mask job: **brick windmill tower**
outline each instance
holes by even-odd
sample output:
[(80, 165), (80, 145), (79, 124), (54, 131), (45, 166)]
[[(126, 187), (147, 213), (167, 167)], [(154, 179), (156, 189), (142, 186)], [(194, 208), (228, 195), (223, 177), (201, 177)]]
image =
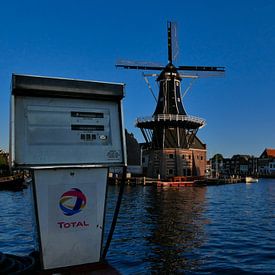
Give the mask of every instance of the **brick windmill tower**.
[[(224, 67), (186, 66), (175, 66), (173, 62), (175, 54), (175, 46), (177, 45), (176, 36), (176, 28), (174, 23), (168, 22), (167, 28), (168, 30), (168, 64), (165, 66), (151, 65), (129, 62), (120, 62), (115, 66), (127, 69), (152, 70), (161, 70), (160, 74), (158, 74), (156, 79), (159, 89), (157, 104), (153, 115), (149, 117), (137, 118), (136, 123), (136, 127), (140, 128), (147, 145), (143, 149), (143, 155), (147, 161), (146, 174), (150, 177), (165, 179), (176, 176), (204, 176), (206, 167), (206, 145), (202, 143), (196, 135), (199, 128), (205, 126), (205, 120), (194, 116), (187, 115), (186, 111), (183, 106), (181, 91), (181, 80), (186, 77), (191, 78), (198, 78), (202, 72), (214, 75), (224, 73)], [(179, 71), (183, 71), (185, 74), (180, 74)]]

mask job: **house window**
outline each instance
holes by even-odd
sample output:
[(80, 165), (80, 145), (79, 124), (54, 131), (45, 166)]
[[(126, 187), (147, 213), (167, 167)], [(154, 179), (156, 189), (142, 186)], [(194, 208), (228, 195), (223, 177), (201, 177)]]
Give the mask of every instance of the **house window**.
[(201, 156), (201, 160), (203, 160), (203, 156)]
[(182, 155), (182, 159), (185, 159), (185, 155)]
[(174, 158), (174, 155), (173, 154), (169, 154), (169, 158), (172, 159)]
[(169, 175), (173, 174), (173, 169), (169, 169), (168, 174), (169, 172)]
[(188, 159), (191, 159), (191, 155), (187, 156), (190, 158)]

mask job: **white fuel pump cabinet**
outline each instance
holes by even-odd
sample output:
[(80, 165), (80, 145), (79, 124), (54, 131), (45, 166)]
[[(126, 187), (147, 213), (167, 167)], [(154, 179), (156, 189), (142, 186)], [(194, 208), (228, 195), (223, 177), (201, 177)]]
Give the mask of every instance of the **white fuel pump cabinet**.
[(20, 75), (12, 75), (10, 159), (12, 167), (31, 170), (33, 177), (33, 193), (42, 269), (46, 270), (99, 262), (101, 258), (108, 168), (113, 167), (126, 167), (126, 156), (122, 106), (122, 100), (124, 96), (124, 84), (81, 80)]

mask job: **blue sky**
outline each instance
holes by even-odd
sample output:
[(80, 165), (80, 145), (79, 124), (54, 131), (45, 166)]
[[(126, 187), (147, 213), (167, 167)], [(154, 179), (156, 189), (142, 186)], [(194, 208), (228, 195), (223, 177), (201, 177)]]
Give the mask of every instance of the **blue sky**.
[[(136, 117), (152, 115), (155, 107), (155, 102), (147, 87), (140, 71), (116, 69), (114, 65), (117, 60), (121, 59), (167, 63), (167, 35), (166, 24), (167, 20), (176, 21), (178, 26), (180, 53), (177, 65), (209, 65), (226, 67), (226, 75), (222, 78), (203, 78), (195, 81), (191, 89), (184, 99), (184, 104), (188, 114), (204, 118), (208, 121), (206, 127), (198, 131), (198, 136), (207, 144), (209, 156), (219, 152), (226, 156), (231, 156), (238, 153), (259, 155), (266, 147), (275, 147), (275, 0), (238, 0), (224, 1), (217, 0), (175, 1), (118, 1), (87, 1), (82, 0), (36, 1), (32, 0), (20, 1), (13, 0), (0, 2), (0, 120), (1, 124), (0, 141), (0, 148), (8, 150), (10, 85), (12, 73), (50, 76), (126, 83), (126, 96), (124, 100), (125, 127), (142, 142), (142, 136), (134, 124)], [(188, 80), (182, 80), (183, 89), (188, 86)]]

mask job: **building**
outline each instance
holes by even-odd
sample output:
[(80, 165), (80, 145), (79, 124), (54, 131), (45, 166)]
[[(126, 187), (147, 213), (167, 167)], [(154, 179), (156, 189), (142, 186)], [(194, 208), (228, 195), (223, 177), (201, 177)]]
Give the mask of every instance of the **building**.
[(275, 149), (267, 148), (263, 151), (263, 152), (258, 159), (258, 169), (259, 175), (266, 175), (275, 176)]
[(211, 169), (210, 176), (214, 178), (218, 178), (222, 175), (224, 175), (224, 159), (222, 155), (220, 154), (215, 154), (210, 160), (210, 165)]
[(234, 155), (230, 158), (225, 158), (220, 154), (216, 154), (210, 159), (212, 172), (211, 173), (212, 177), (220, 177), (241, 176), (247, 176), (256, 175), (258, 170), (257, 165), (257, 158), (253, 156), (247, 155), (242, 155), (240, 154)]
[(231, 175), (235, 175), (244, 176), (253, 175), (257, 174), (257, 158), (253, 156), (247, 155), (241, 155), (237, 154), (239, 155), (234, 155), (231, 159), (230, 173)]
[(141, 175), (144, 173), (143, 172), (141, 164), (141, 154), (140, 145), (132, 133), (130, 133), (125, 129), (126, 146), (127, 156), (127, 172), (131, 174), (132, 175)]
[(151, 148), (145, 149), (143, 151), (143, 165), (145, 168), (145, 172), (149, 177), (165, 179), (170, 177), (177, 176), (204, 176), (206, 171), (206, 145), (202, 143), (198, 137), (194, 137), (194, 140), (189, 148), (164, 148), (161, 150), (151, 150)]
[(205, 175), (207, 178), (211, 177), (211, 170), (212, 172), (211, 168), (211, 164), (210, 160), (207, 160), (206, 165), (206, 171)]

